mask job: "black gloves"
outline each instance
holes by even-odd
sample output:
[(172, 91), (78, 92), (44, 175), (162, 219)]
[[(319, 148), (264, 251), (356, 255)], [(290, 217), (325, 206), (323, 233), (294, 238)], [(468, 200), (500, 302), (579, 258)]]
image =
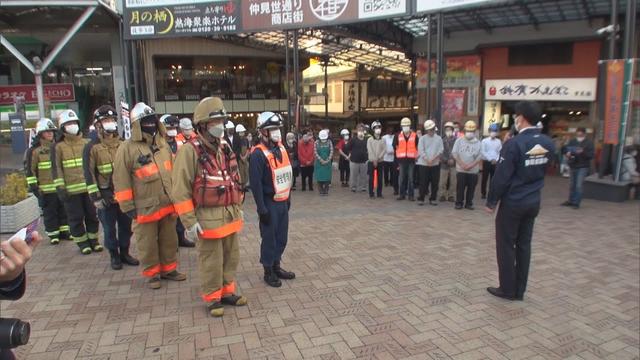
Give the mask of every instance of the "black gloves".
[(129, 210), (131, 211), (126, 212), (126, 214), (130, 219), (135, 220), (135, 219), (137, 216), (137, 212), (134, 208), (134, 210)]
[(260, 214), (259, 215), (259, 220), (263, 225), (267, 225), (267, 227), (270, 223), (270, 215), (267, 211), (266, 213)]

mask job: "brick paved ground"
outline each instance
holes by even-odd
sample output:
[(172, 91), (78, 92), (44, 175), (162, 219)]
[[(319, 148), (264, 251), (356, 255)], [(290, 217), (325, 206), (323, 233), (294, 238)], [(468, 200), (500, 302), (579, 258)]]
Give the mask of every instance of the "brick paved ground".
[(454, 211), (451, 205), (419, 208), (415, 203), (393, 201), (388, 187), (385, 191), (386, 199), (370, 201), (366, 194), (353, 194), (341, 188), (332, 189), (329, 198), (321, 198), (315, 193), (294, 193), (290, 239), (284, 265), (299, 275), (280, 289), (266, 288), (261, 279), (261, 268), (257, 262), (259, 241), (253, 204), (247, 204), (247, 225), (241, 237), (241, 261), (238, 277), (240, 288), (250, 301), (246, 308), (228, 309), (223, 319), (209, 318), (198, 296), (195, 249), (180, 250), (181, 270), (188, 272), (189, 281), (169, 284), (157, 291), (146, 289), (137, 269), (109, 270), (107, 253), (82, 257), (71, 242), (54, 247), (43, 244), (30, 264), (28, 290), (22, 301), (2, 303), (2, 316), (20, 317), (31, 322), (33, 331), (30, 343), (17, 351), (20, 359), (347, 359), (351, 358), (378, 359), (408, 358), (417, 359), (639, 359), (639, 202), (615, 204), (587, 200), (579, 211), (557, 206), (564, 198), (567, 179), (549, 179), (542, 212), (536, 225), (529, 291), (524, 302), (506, 302), (486, 294), (485, 287), (495, 285), (497, 276), (493, 235), (493, 218), (481, 211)]

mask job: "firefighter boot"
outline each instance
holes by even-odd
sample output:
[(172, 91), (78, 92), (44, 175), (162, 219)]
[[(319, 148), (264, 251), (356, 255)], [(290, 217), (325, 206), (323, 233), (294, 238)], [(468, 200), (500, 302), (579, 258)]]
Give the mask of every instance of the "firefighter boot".
[(120, 251), (120, 259), (122, 263), (127, 265), (134, 266), (138, 266), (139, 262), (136, 258), (132, 257), (129, 253), (129, 249), (127, 248), (121, 248)]
[(264, 280), (269, 286), (274, 287), (281, 287), (282, 283), (281, 281), (276, 274), (273, 269), (273, 267), (268, 266), (264, 266)]
[(222, 304), (234, 306), (243, 306), (247, 304), (247, 300), (244, 296), (240, 295), (230, 294), (232, 295), (227, 295), (222, 297), (221, 300)]
[(103, 251), (103, 246), (99, 243), (98, 239), (88, 239), (89, 242), (93, 252), (99, 252)]
[(182, 281), (186, 280), (186, 275), (182, 273), (179, 273), (176, 269), (172, 271), (167, 273), (161, 274), (161, 278), (164, 279), (174, 281)]
[(91, 254), (92, 252), (92, 250), (90, 242), (87, 240), (84, 241), (76, 243), (80, 249), (82, 254), (85, 255)]
[(121, 260), (120, 255), (117, 250), (108, 250), (110, 255), (110, 260), (111, 268), (114, 270), (121, 270), (123, 266)]
[(287, 271), (281, 268), (280, 263), (281, 262), (275, 262), (273, 267), (273, 271), (279, 279), (281, 279), (290, 280), (295, 278), (295, 273), (293, 272)]
[(219, 300), (212, 302), (207, 305), (207, 309), (208, 309), (211, 316), (216, 317), (220, 317), (224, 315), (224, 310), (222, 302)]
[(154, 276), (148, 280), (148, 284), (149, 288), (154, 289), (160, 289), (161, 287), (161, 280), (160, 276)]

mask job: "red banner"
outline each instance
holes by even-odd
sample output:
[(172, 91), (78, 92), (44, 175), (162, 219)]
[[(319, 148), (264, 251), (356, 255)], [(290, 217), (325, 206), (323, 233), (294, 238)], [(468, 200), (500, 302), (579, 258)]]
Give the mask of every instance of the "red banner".
[(623, 102), (622, 95), (624, 83), (624, 60), (610, 60), (607, 63), (605, 116), (604, 131), (604, 144), (610, 144), (617, 145), (619, 141), (619, 131), (622, 112), (622, 104)]
[(443, 122), (451, 121), (453, 122), (457, 121), (461, 121), (464, 114), (464, 106), (463, 108), (465, 90), (455, 90), (445, 89), (443, 92)]
[[(0, 86), (0, 105), (9, 105), (14, 103), (14, 97), (22, 97), (25, 99), (25, 103), (38, 103), (36, 87), (35, 85), (12, 85), (10, 86)], [(75, 96), (73, 84), (67, 83), (62, 84), (44, 84), (44, 98), (51, 102), (68, 102), (75, 101)]]

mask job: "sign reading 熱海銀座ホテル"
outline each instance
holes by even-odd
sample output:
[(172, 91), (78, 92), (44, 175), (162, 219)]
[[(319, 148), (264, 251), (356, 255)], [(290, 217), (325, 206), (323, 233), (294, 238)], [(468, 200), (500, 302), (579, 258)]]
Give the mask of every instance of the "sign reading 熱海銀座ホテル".
[(125, 39), (159, 38), (166, 37), (209, 35), (241, 32), (240, 0), (197, 1), (175, 0), (127, 0), (124, 13)]

